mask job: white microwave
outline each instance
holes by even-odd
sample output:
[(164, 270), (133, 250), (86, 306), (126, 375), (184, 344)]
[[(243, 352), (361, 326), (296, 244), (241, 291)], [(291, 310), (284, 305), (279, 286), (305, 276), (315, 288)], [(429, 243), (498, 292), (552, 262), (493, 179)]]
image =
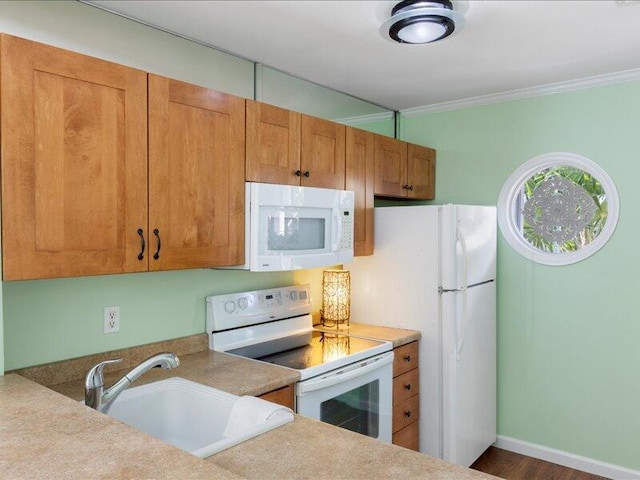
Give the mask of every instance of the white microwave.
[(354, 195), (352, 191), (246, 182), (245, 228), (245, 265), (235, 267), (254, 271), (284, 271), (320, 267), (353, 262)]

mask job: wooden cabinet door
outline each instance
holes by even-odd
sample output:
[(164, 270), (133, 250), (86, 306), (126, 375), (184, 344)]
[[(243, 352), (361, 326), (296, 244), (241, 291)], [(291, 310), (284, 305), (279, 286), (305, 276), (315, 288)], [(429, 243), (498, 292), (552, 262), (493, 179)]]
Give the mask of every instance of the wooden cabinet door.
[(375, 195), (394, 197), (407, 197), (407, 192), (406, 186), (407, 178), (407, 144), (402, 141), (380, 135), (376, 135), (375, 140)]
[(149, 74), (149, 209), (150, 249), (149, 270), (157, 270), (234, 265), (244, 262), (244, 180), (245, 104), (243, 99), (186, 83)]
[(0, 40), (1, 77), (2, 219), (3, 267), (4, 280), (46, 278), (142, 271), (147, 269), (146, 252), (140, 261), (141, 239), (137, 232), (140, 228), (146, 236), (147, 214), (147, 125), (146, 74), (138, 70), (3, 34)]
[(293, 385), (289, 385), (284, 387), (268, 392), (259, 396), (261, 399), (287, 407), (293, 410), (295, 409), (295, 394)]
[(374, 152), (375, 134), (350, 127), (346, 127), (346, 189), (354, 191), (355, 195), (354, 240), (354, 256), (373, 255), (373, 221), (374, 195), (373, 191), (374, 183)]
[(435, 150), (425, 147), (412, 144), (408, 144), (408, 176), (407, 183), (410, 187), (408, 191), (408, 197), (414, 199), (425, 199), (430, 200), (435, 197)]
[(345, 186), (345, 138), (346, 130), (344, 125), (306, 115), (301, 115), (301, 165), (302, 175), (300, 185), (305, 186), (339, 189), (343, 190)]
[(251, 100), (246, 100), (246, 181), (292, 185), (300, 185), (300, 114), (292, 111)]

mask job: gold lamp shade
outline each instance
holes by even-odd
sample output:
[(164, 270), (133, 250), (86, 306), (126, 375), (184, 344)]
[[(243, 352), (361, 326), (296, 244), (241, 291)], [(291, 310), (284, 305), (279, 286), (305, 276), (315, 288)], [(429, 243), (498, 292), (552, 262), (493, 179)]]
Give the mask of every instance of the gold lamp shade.
[(350, 280), (350, 272), (346, 270), (323, 270), (323, 292), (322, 315), (323, 324), (332, 326), (344, 323), (349, 324), (350, 312), (350, 299), (351, 295)]

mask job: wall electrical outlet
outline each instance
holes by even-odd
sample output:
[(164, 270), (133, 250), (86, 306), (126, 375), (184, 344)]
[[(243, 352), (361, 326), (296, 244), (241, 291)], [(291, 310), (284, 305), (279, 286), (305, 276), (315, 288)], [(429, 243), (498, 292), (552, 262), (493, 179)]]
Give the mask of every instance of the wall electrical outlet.
[(104, 307), (104, 333), (114, 333), (119, 331), (120, 319), (119, 306)]

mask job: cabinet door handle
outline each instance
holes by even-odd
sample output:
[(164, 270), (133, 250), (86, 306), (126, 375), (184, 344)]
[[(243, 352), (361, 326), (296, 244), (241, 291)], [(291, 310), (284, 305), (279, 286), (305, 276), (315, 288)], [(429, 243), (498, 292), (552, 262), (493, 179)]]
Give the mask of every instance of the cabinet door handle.
[(293, 173), (298, 177), (300, 177), (302, 174), (301, 170), (297, 170)]
[(144, 253), (146, 245), (143, 233), (144, 233), (142, 228), (137, 229), (137, 233), (140, 237), (141, 241), (141, 250), (137, 258), (141, 261), (144, 259)]
[(309, 171), (305, 171), (304, 174), (304, 175), (307, 179), (310, 175), (310, 172)]
[(404, 415), (406, 418), (410, 418), (411, 416), (411, 411), (406, 411), (405, 410)]
[(161, 247), (161, 240), (159, 235), (159, 231), (157, 228), (153, 230), (153, 234), (156, 236), (157, 240), (157, 250), (154, 255), (153, 258), (158, 261)]
[(405, 390), (410, 391), (411, 389), (411, 384), (405, 384), (404, 386)]
[(409, 185), (408, 184), (404, 184), (403, 186), (402, 184), (402, 188), (407, 190), (409, 189)]
[(410, 355), (406, 355), (402, 358), (407, 362), (410, 362), (411, 361), (411, 357)]
[(407, 188), (408, 190), (413, 191), (414, 188), (413, 185), (408, 185)]

